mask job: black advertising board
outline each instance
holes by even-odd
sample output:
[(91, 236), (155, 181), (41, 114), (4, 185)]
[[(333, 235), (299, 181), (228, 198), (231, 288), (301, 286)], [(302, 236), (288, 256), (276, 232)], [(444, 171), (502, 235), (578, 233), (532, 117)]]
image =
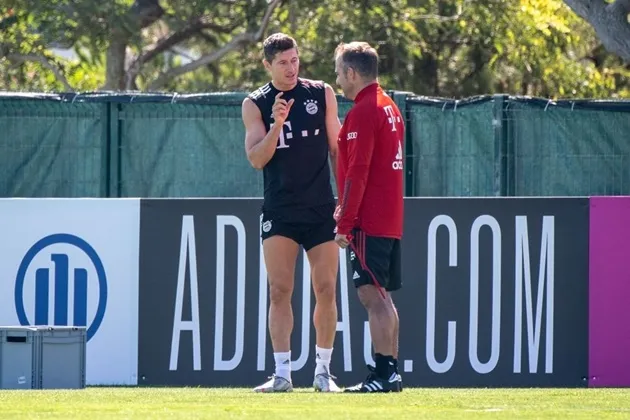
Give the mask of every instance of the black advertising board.
[(482, 386), (486, 387), (587, 386), (588, 371), (588, 199), (501, 198), (407, 199), (403, 252), (404, 292), (397, 299), (401, 320), (401, 359), (414, 359), (414, 375), (405, 374), (409, 382), (421, 386)]
[[(268, 293), (260, 240), (260, 200), (232, 199), (210, 200), (169, 200), (143, 200), (141, 208), (140, 293), (139, 312), (139, 384), (248, 386), (262, 383), (274, 371), (273, 352), (267, 329)], [(315, 336), (312, 324), (312, 310), (315, 303), (308, 274), (304, 275), (303, 252), (296, 266), (296, 280), (293, 298), (294, 330), (291, 340), (293, 367), (300, 369), (292, 374), (295, 384), (311, 385), (313, 377)], [(356, 298), (355, 290), (344, 281), (337, 292), (340, 320), (332, 363), (340, 380), (351, 377), (343, 376), (344, 371), (365, 373), (362, 349), (352, 343), (362, 337), (365, 312)], [(348, 278), (344, 270), (340, 270), (341, 277)]]
[[(405, 386), (511, 386), (587, 386), (588, 362), (588, 198), (484, 198), (440, 199), (408, 198), (405, 203), (405, 236), (403, 240), (403, 290), (393, 295), (400, 315), (400, 366)], [(260, 199), (167, 199), (141, 201), (139, 340), (139, 385), (255, 386), (263, 382), (273, 371), (273, 354), (267, 330), (267, 287), (260, 241)], [(358, 301), (347, 267), (345, 255), (341, 253), (337, 298), (339, 319), (331, 368), (341, 386), (353, 384), (366, 377), (365, 363), (372, 363), (366, 312)], [(296, 282), (293, 299), (294, 327), (292, 338), (293, 381), (295, 386), (311, 386), (314, 366), (315, 333), (312, 322), (314, 298), (301, 256), (296, 267)]]

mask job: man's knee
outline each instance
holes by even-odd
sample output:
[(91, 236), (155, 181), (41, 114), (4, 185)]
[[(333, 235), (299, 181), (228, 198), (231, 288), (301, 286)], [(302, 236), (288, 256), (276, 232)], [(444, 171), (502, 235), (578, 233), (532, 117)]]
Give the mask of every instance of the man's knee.
[(338, 246), (333, 242), (321, 244), (310, 250), (307, 253), (311, 267), (311, 274), (313, 285), (313, 289), (317, 300), (335, 300), (337, 274), (338, 270)]
[(366, 309), (371, 310), (376, 310), (383, 309), (387, 308), (388, 303), (388, 299), (384, 299), (378, 289), (374, 285), (370, 284), (366, 284), (358, 287), (357, 291), (359, 299), (362, 304)]
[(275, 304), (284, 303), (290, 302), (292, 296), (293, 288), (293, 273), (285, 272), (287, 273), (277, 273), (274, 277), (269, 279), (269, 289), (270, 301)]
[(334, 302), (336, 299), (336, 278), (333, 277), (332, 281), (325, 277), (319, 281), (313, 281), (313, 290), (317, 301), (330, 301)]
[(290, 238), (279, 235), (275, 235), (263, 241), (263, 248), (268, 279), (269, 279), (269, 292), (271, 302), (275, 304), (289, 302), (293, 291), (294, 283), (295, 262), (299, 248), (297, 243)]

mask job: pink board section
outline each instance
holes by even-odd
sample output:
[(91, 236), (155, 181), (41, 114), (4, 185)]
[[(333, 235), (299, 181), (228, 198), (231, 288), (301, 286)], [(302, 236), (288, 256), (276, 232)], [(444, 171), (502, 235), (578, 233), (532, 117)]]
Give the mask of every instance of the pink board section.
[(592, 197), (590, 201), (589, 278), (589, 387), (621, 387), (630, 386), (630, 197)]

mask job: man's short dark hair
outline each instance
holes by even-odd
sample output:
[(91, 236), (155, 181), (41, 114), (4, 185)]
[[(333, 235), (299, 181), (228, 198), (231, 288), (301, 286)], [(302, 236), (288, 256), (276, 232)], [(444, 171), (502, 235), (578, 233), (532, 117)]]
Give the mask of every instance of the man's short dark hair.
[(265, 60), (271, 63), (278, 53), (279, 53), (295, 48), (297, 52), (298, 47), (295, 39), (283, 33), (274, 33), (265, 39), (263, 43), (263, 52)]
[(363, 77), (369, 79), (376, 79), (378, 76), (378, 55), (375, 49), (366, 42), (352, 42), (350, 43), (343, 43), (339, 44), (335, 51), (335, 58), (341, 56), (344, 74), (350, 66)]

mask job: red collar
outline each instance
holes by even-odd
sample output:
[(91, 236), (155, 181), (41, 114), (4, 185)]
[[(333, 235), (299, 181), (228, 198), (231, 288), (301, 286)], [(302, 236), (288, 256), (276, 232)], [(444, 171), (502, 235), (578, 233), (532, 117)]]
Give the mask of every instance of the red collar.
[(366, 98), (374, 95), (381, 89), (379, 83), (375, 82), (365, 87), (359, 92), (355, 98), (354, 102), (357, 103)]

